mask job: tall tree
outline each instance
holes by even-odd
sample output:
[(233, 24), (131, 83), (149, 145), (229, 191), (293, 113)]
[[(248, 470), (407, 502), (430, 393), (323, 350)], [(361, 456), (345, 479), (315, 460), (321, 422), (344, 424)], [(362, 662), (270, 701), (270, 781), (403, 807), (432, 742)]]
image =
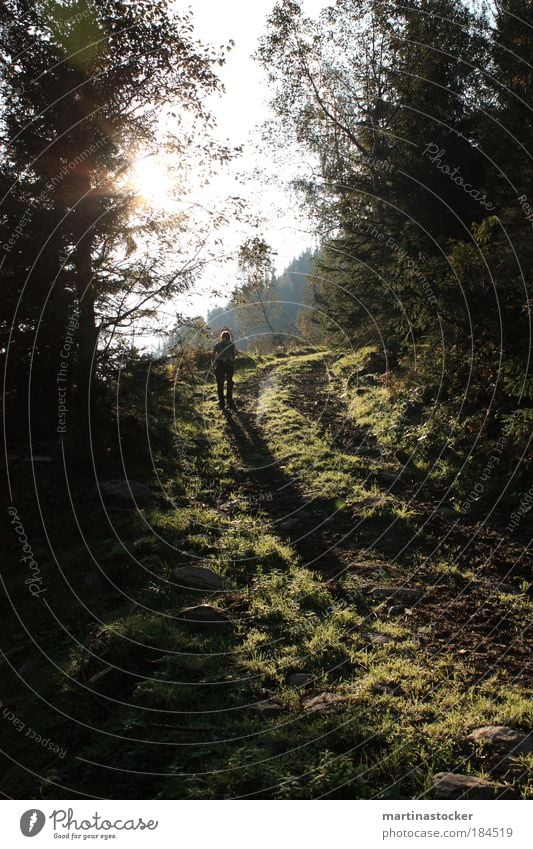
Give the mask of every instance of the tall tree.
[[(523, 2), (499, 11), (493, 40), (489, 19), (458, 0), (337, 0), (314, 21), (304, 17), (300, 3), (284, 0), (275, 7), (259, 56), (270, 74), (282, 141), (292, 129), (294, 142), (315, 155), (315, 175), (295, 181), (304, 191), (323, 238), (321, 269), (325, 280), (318, 297), (332, 324), (339, 323), (349, 332), (374, 326), (389, 335), (427, 336), (436, 345), (444, 342), (455, 361), (445, 378), (459, 388), (474, 367), (472, 384), (481, 390), (497, 380), (505, 314), (505, 333), (512, 333), (513, 323), (523, 328), (526, 315), (518, 281), (511, 268), (512, 250), (504, 250), (504, 235), (495, 216), (502, 208), (507, 125), (517, 125), (516, 143), (528, 144), (529, 117), (517, 130), (531, 82), (530, 39), (520, 31), (532, 17)], [(527, 198), (519, 209), (514, 197), (514, 214), (523, 230)], [(524, 350), (522, 329), (516, 355)]]
[[(147, 268), (141, 264), (122, 275), (117, 258), (135, 254), (131, 222), (133, 191), (119, 182), (138, 151), (157, 144), (164, 109), (172, 110), (178, 137), (174, 139), (174, 155), (191, 156), (195, 146), (204, 157), (214, 152), (197, 132), (197, 121), (206, 129), (211, 122), (204, 106), (206, 95), (219, 88), (215, 69), (224, 56), (195, 42), (191, 14), (177, 13), (168, 0), (123, 3), (118, 0), (38, 0), (7, 0), (0, 14), (0, 37), (3, 65), (2, 92), (3, 181), (11, 183), (3, 206), (11, 211), (3, 227), (7, 236), (20, 208), (50, 226), (47, 234), (27, 226), (17, 244), (33, 254), (42, 267), (43, 248), (56, 254), (37, 283), (35, 262), (15, 263), (21, 254), (12, 250), (1, 268), (18, 308), (21, 289), (42, 312), (48, 287), (60, 288), (65, 308), (78, 310), (76, 395), (82, 422), (87, 416), (93, 361), (98, 340), (97, 310), (104, 306), (103, 326), (112, 322), (119, 303), (131, 309), (131, 294), (140, 291), (140, 307), (152, 284)], [(173, 269), (155, 291), (169, 295), (187, 281)], [(51, 333), (40, 315), (40, 333)], [(63, 332), (55, 342), (57, 356)], [(42, 350), (43, 342), (38, 339), (35, 346)]]
[(280, 312), (274, 296), (274, 278), (272, 250), (265, 240), (259, 237), (254, 237), (247, 240), (239, 249), (238, 264), (243, 283), (236, 290), (232, 298), (232, 306), (237, 309), (239, 327), (246, 337), (251, 337), (252, 343), (258, 347), (270, 347), (276, 339), (276, 331), (274, 327), (275, 318)]

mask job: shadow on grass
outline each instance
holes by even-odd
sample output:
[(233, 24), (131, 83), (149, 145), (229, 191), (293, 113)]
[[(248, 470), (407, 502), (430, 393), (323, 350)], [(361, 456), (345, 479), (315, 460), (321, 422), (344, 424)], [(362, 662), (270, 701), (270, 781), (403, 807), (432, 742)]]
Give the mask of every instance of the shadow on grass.
[(413, 519), (379, 511), (363, 516), (348, 509), (342, 500), (307, 494), (280, 468), (279, 461), (272, 453), (257, 423), (255, 412), (231, 408), (223, 411), (230, 441), (246, 466), (241, 482), (242, 487), (249, 492), (250, 503), (254, 503), (270, 516), (280, 534), (289, 540), (308, 567), (317, 568), (330, 580), (340, 577), (346, 570), (346, 558), (339, 559), (336, 547), (353, 548), (354, 552), (370, 548), (384, 557), (394, 559), (399, 555), (408, 559), (412, 555), (415, 541), (418, 550), (419, 544)]
[(290, 541), (307, 566), (320, 569), (330, 580), (340, 575), (345, 568), (336, 555), (334, 549), (334, 535), (340, 521), (346, 528), (345, 532), (349, 535), (352, 522), (344, 512), (344, 505), (338, 506), (334, 500), (304, 494), (300, 488), (280, 467), (279, 462), (271, 452), (255, 420), (255, 414), (233, 408), (224, 412), (229, 437), (232, 444), (246, 466), (241, 482), (242, 487), (247, 491), (250, 503), (255, 504), (271, 518), (278, 533)]

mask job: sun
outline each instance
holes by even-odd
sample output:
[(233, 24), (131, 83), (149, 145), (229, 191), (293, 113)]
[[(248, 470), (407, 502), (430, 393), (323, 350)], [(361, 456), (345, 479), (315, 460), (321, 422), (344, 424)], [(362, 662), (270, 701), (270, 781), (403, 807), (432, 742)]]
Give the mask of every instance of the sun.
[(169, 166), (162, 157), (156, 154), (150, 154), (137, 157), (131, 167), (128, 181), (140, 201), (153, 208), (170, 209), (175, 201), (172, 195), (172, 186), (173, 182)]

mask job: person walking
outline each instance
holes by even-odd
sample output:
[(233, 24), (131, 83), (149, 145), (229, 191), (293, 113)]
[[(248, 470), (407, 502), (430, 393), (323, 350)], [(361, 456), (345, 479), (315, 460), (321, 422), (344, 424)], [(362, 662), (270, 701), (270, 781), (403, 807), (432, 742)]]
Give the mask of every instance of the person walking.
[(224, 396), (224, 384), (227, 383), (227, 401), (228, 405), (233, 406), (233, 383), (234, 365), (236, 354), (235, 346), (231, 339), (231, 334), (227, 331), (223, 331), (220, 336), (220, 340), (215, 344), (212, 355), (212, 364), (214, 369), (217, 385), (217, 390), (220, 408), (224, 409), (226, 404), (226, 400)]

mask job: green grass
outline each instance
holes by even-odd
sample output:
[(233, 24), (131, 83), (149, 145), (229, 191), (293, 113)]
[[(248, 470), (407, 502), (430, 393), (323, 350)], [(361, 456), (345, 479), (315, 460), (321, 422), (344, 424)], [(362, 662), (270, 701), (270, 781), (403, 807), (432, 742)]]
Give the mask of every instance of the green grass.
[(272, 454), (280, 462), (280, 467), (290, 479), (294, 479), (306, 490), (318, 493), (324, 498), (330, 499), (353, 497), (364, 492), (358, 484), (364, 473), (364, 465), (360, 459), (332, 449), (328, 440), (321, 435), (319, 426), (297, 411), (290, 402), (290, 391), (292, 382), (299, 372), (324, 356), (320, 353), (292, 357), (277, 368), (273, 385), (262, 393), (259, 400), (259, 407)]
[[(3, 791), (17, 798), (71, 798), (75, 793), (115, 798), (372, 798), (412, 798), (427, 793), (435, 770), (482, 771), (485, 762), (465, 746), (464, 737), (474, 726), (503, 723), (527, 729), (532, 719), (527, 692), (510, 684), (503, 671), (474, 683), (469, 665), (446, 657), (433, 661), (426, 652), (423, 634), (391, 619), (364, 595), (364, 581), (357, 571), (347, 572), (332, 587), (319, 572), (306, 567), (291, 543), (280, 537), (264, 506), (251, 504), (242, 488), (247, 468), (235, 450), (214, 400), (183, 386), (175, 426), (171, 417), (158, 419), (158, 462), (172, 495), (181, 502), (148, 505), (139, 514), (118, 511), (113, 522), (122, 544), (99, 511), (83, 511), (83, 527), (100, 567), (131, 599), (109, 587), (89, 598), (82, 577), (95, 568), (72, 523), (66, 503), (60, 505), (48, 526), (59, 560), (72, 583), (88, 602), (88, 612), (72, 601), (36, 527), (30, 529), (40, 547), (54, 612), (69, 633), (63, 632), (43, 607), (35, 608), (21, 591), (14, 570), (7, 576), (19, 612), (56, 666), (43, 662), (31, 676), (36, 695), (13, 674), (6, 674), (2, 702), (16, 704), (20, 717), (69, 749), (62, 761), (18, 735), (5, 720), (0, 728), (5, 749), (37, 775), (6, 761)], [(323, 353), (261, 359), (237, 374), (239, 382), (276, 364), (277, 389), (261, 396), (261, 419), (269, 450), (302, 490), (346, 506), (379, 491), (362, 487), (369, 462), (331, 449), (315, 424), (290, 406), (289, 391), (295, 376)], [(189, 562), (192, 555), (225, 578), (228, 591), (212, 594), (179, 588), (169, 583), (174, 567)], [(173, 618), (181, 607), (203, 602), (223, 607), (234, 621), (229, 629), (196, 628)], [(391, 497), (365, 514), (378, 520), (396, 517), (408, 524), (413, 517), (402, 501)], [(335, 709), (315, 714), (304, 711), (304, 698), (324, 692), (347, 697)], [(19, 667), (30, 651), (15, 627), (8, 657)], [(401, 568), (380, 559), (374, 566), (379, 581), (398, 580)], [(455, 581), (465, 577), (452, 563), (453, 551), (432, 566)], [(336, 362), (340, 376), (346, 375), (366, 359), (368, 350)], [(314, 676), (308, 690), (295, 689), (288, 679), (296, 671)], [(525, 596), (502, 593), (499, 600), (525, 614)], [(378, 414), (384, 397), (378, 392), (366, 411), (371, 423)], [(139, 559), (151, 557), (149, 572), (137, 566), (123, 545)], [(525, 797), (531, 792), (531, 779), (520, 779), (519, 792)], [(140, 463), (131, 469), (143, 480), (151, 471)], [(278, 706), (271, 714), (256, 707), (267, 701)], [(514, 766), (531, 769), (531, 757)], [(125, 673), (105, 672), (113, 664)]]
[[(423, 402), (424, 395), (418, 372), (410, 365), (402, 365), (388, 375), (359, 375), (358, 370), (377, 349), (371, 345), (358, 350), (331, 357), (330, 370), (340, 384), (340, 393), (346, 405), (346, 415), (374, 436), (387, 454), (396, 459), (396, 467), (406, 461), (425, 478), (427, 484), (441, 491), (448, 490), (449, 504), (459, 512), (466, 499), (471, 498), (469, 509), (475, 516), (499, 502), (499, 511), (504, 515), (510, 514), (528, 489), (531, 467), (527, 460), (528, 420), (531, 416), (528, 408), (501, 415), (498, 423), (503, 429), (499, 436), (489, 437), (484, 428), (485, 408), (478, 403), (473, 410), (464, 396), (435, 398), (442, 386), (433, 387), (433, 397)], [(426, 345), (421, 345), (418, 354), (426, 360), (433, 355)], [(482, 492), (476, 493), (474, 489), (483, 480)], [(507, 486), (509, 478), (513, 478), (513, 486)], [(490, 464), (490, 474), (486, 477), (487, 465)], [(525, 526), (521, 533), (528, 538)], [(502, 444), (506, 448), (502, 457)]]

